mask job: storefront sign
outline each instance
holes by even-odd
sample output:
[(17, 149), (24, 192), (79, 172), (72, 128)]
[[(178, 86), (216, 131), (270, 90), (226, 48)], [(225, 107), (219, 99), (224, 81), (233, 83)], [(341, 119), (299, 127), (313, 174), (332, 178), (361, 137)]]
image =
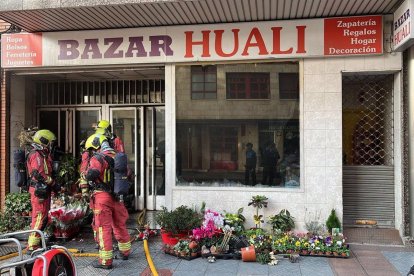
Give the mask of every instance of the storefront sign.
[(393, 47), (395, 51), (402, 51), (413, 44), (414, 40), (413, 39), (413, 34), (411, 31), (411, 13), (413, 4), (413, 0), (405, 0), (401, 5), (394, 14), (393, 29)]
[(4, 39), (2, 36), (2, 41), (1, 45), (2, 67), (29, 67), (42, 66), (42, 34), (40, 33), (26, 34), (28, 33), (22, 33), (23, 34), (4, 35)]
[(325, 19), (324, 30), (325, 40), (324, 55), (352, 55), (378, 53), (382, 52), (382, 37), (378, 38), (378, 33), (382, 33), (381, 18), (375, 17), (351, 17), (347, 18), (339, 18)]
[[(297, 58), (344, 55), (366, 55), (382, 53), (382, 16), (359, 16), (344, 18), (280, 21), (207, 25), (178, 26), (146, 28), (61, 32), (37, 34), (6, 34), (2, 36), (2, 66), (6, 68), (19, 67), (96, 65), (115, 64), (164, 63), (206, 61), (243, 60), (264, 59)], [(19, 57), (14, 52), (15, 42), (17, 38), (22, 36), (26, 37), (19, 45)], [(41, 60), (32, 61), (19, 59), (33, 54)]]

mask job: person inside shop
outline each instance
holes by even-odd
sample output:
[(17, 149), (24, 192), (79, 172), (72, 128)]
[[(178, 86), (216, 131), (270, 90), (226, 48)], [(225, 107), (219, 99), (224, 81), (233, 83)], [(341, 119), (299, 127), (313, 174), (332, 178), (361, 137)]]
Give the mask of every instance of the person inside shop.
[[(31, 149), (27, 157), (26, 166), (27, 166), (29, 189), (30, 197), (32, 208), (31, 225), (31, 229), (41, 230), (42, 231), (46, 228), (48, 215), (51, 203), (51, 196), (52, 190), (55, 192), (59, 192), (60, 188), (55, 182), (52, 176), (53, 175), (52, 168), (52, 159), (51, 154), (56, 141), (56, 136), (50, 131), (46, 129), (41, 129), (36, 132), (33, 137), (33, 142), (31, 145)], [(36, 233), (31, 233), (29, 236), (27, 250), (27, 254), (31, 254), (35, 250), (40, 249), (40, 235)]]
[(101, 120), (97, 123), (96, 128), (96, 134), (100, 134), (105, 135), (110, 145), (117, 153), (120, 152), (125, 153), (124, 143), (123, 142), (121, 138), (116, 135), (112, 132), (112, 127), (109, 121), (105, 120)]
[(280, 156), (276, 148), (275, 143), (271, 141), (267, 145), (263, 152), (263, 157), (262, 155), (263, 163), (263, 177), (262, 184), (272, 186), (276, 173), (276, 169), (278, 161), (280, 158)]
[(250, 185), (249, 179), (251, 178), (252, 182), (251, 185), (254, 186), (256, 185), (256, 172), (257, 158), (256, 153), (253, 149), (253, 144), (249, 142), (249, 143), (246, 144), (246, 154), (245, 173), (245, 185)]
[(119, 201), (113, 195), (113, 183), (114, 179), (113, 172), (115, 150), (111, 148), (107, 139), (104, 135), (96, 134), (92, 134), (87, 140), (85, 144), (85, 149), (94, 152), (88, 163), (85, 178), (90, 183), (93, 191), (90, 200), (92, 202), (94, 218), (93, 218), (95, 230), (97, 231), (97, 239), (99, 246), (99, 259), (91, 264), (95, 268), (112, 269), (113, 256), (112, 233), (118, 242), (119, 253), (117, 259), (128, 260), (131, 249), (131, 240), (126, 225), (128, 217), (128, 212), (123, 202)]

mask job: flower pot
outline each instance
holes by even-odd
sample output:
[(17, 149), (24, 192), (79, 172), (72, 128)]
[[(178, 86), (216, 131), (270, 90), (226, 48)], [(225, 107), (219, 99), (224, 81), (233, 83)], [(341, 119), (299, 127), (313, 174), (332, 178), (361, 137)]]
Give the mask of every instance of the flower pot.
[(328, 251), (326, 252), (325, 253), (326, 256), (331, 256), (332, 254), (332, 252), (330, 251)]
[(198, 252), (192, 252), (191, 255), (191, 257), (197, 257), (198, 256)]
[(255, 262), (256, 260), (256, 254), (255, 249), (253, 245), (251, 245), (251, 246), (243, 248), (241, 248), (242, 261), (245, 262)]
[(179, 234), (173, 235), (172, 233), (168, 232), (161, 231), (161, 237), (164, 244), (173, 246), (178, 243), (179, 239), (181, 239), (187, 237), (187, 235), (185, 234)]
[(303, 255), (309, 255), (309, 251), (307, 250), (302, 250), (301, 253)]
[(335, 252), (331, 253), (335, 256), (338, 256), (339, 255), (338, 252), (333, 251)]
[(348, 254), (345, 252), (344, 252), (340, 254), (342, 255), (340, 256), (344, 257), (348, 257)]

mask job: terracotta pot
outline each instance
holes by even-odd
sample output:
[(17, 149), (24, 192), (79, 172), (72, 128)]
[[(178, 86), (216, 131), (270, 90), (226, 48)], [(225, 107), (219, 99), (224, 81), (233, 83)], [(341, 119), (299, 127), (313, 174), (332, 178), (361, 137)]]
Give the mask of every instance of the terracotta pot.
[(347, 257), (348, 255), (348, 254), (344, 252), (345, 253), (341, 253), (342, 258), (343, 257)]
[(331, 256), (332, 252), (330, 251), (326, 251), (328, 252), (325, 252), (326, 257), (327, 256)]
[(193, 257), (197, 257), (198, 255), (198, 253), (196, 252), (192, 252), (191, 255)]
[(303, 255), (308, 255), (309, 253), (309, 251), (307, 250), (302, 250), (301, 253)]
[(335, 256), (338, 256), (339, 255), (338, 252), (333, 251), (335, 252), (331, 253)]
[(256, 254), (255, 249), (253, 245), (251, 245), (251, 246), (243, 248), (241, 248), (242, 261), (245, 262), (255, 262), (256, 260)]

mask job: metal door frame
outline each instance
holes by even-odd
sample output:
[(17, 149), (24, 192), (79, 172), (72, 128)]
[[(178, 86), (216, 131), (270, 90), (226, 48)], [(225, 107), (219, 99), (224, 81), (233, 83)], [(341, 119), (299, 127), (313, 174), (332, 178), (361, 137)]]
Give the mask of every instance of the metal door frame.
[[(125, 107), (115, 106), (113, 107), (109, 106), (108, 112), (111, 124), (113, 125), (113, 111), (122, 110), (129, 110), (134, 111), (135, 123), (135, 147), (134, 151), (135, 157), (134, 172), (141, 172), (139, 175), (135, 173), (135, 191), (134, 198), (135, 196), (134, 205), (136, 210), (141, 210), (144, 208), (151, 210), (159, 210), (165, 201), (165, 196), (157, 196), (155, 186), (155, 158), (151, 159), (151, 164), (148, 163), (147, 157), (149, 153), (153, 157), (155, 156), (155, 149), (154, 145), (155, 141), (155, 117), (154, 115), (156, 108), (162, 107), (165, 108), (164, 106), (133, 106)], [(146, 111), (150, 109), (152, 113), (151, 124), (151, 133), (148, 132), (147, 118)], [(148, 142), (147, 135), (151, 135), (148, 138), (151, 139), (151, 152), (148, 152)], [(154, 194), (155, 191), (155, 196), (149, 194), (150, 187)], [(149, 176), (149, 165), (153, 168)], [(140, 135), (139, 144), (137, 140), (138, 134)], [(151, 175), (151, 184), (149, 178)], [(139, 151), (141, 153), (138, 157)], [(138, 145), (140, 150), (138, 151)]]

